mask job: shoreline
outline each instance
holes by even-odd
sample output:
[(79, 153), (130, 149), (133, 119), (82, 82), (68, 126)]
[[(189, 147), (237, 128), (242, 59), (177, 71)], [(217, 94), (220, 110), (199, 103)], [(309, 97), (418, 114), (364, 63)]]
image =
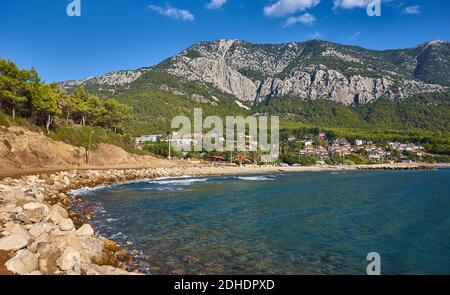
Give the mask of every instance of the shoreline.
[(337, 166), (329, 165), (303, 166), (290, 166), (286, 167), (278, 166), (257, 166), (249, 165), (240, 167), (236, 166), (214, 165), (204, 162), (188, 162), (172, 161), (163, 166), (151, 165), (140, 165), (136, 166), (130, 165), (121, 165), (105, 167), (106, 166), (92, 166), (70, 167), (47, 167), (15, 169), (6, 169), (0, 172), (0, 181), (6, 178), (18, 178), (28, 176), (47, 174), (53, 174), (62, 172), (79, 171), (87, 171), (132, 170), (160, 169), (193, 168), (221, 168), (217, 170), (230, 169), (241, 169), (244, 171), (252, 170), (255, 174), (268, 172), (279, 170), (285, 170), (289, 172), (320, 171), (337, 170), (354, 170), (383, 169), (395, 169), (402, 170), (428, 168), (450, 168), (450, 163), (437, 163), (433, 164), (425, 163), (407, 163), (385, 164), (363, 165), (341, 165)]
[(12, 258), (1, 262), (6, 264), (6, 269), (19, 274), (79, 274), (94, 275), (134, 274), (138, 271), (129, 272), (123, 269), (128, 268), (130, 259), (125, 250), (120, 248), (115, 242), (95, 235), (95, 230), (89, 223), (92, 217), (92, 212), (76, 212), (75, 208), (86, 199), (83, 195), (73, 195), (74, 190), (154, 179), (164, 177), (187, 177), (291, 173), (370, 170), (430, 170), (439, 167), (449, 168), (450, 165), (396, 164), (385, 165), (359, 166), (267, 167), (248, 166), (244, 167), (212, 166), (179, 166), (162, 168), (96, 169), (77, 169), (55, 172), (51, 174), (26, 175), (16, 179), (7, 177), (0, 180), (0, 250), (7, 254)]

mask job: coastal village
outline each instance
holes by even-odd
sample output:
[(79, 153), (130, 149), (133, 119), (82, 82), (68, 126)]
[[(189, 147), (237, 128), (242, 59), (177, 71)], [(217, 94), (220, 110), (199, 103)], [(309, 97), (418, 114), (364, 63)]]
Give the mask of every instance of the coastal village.
[[(299, 165), (308, 166), (315, 165), (338, 164), (347, 164), (353, 160), (354, 164), (407, 163), (419, 162), (424, 158), (429, 161), (433, 157), (427, 154), (423, 146), (413, 143), (398, 142), (374, 143), (373, 141), (360, 139), (332, 138), (325, 133), (320, 132), (317, 134), (307, 134), (301, 137), (288, 136), (280, 141), (280, 147), (282, 156), (277, 164)], [(160, 143), (166, 144), (168, 150), (171, 144), (188, 145), (193, 145), (197, 143), (199, 138), (204, 139), (203, 135), (192, 134), (181, 139), (169, 139), (169, 136), (162, 134), (140, 136), (135, 139), (136, 148), (144, 150), (149, 146)], [(213, 156), (209, 153), (204, 152), (199, 154), (202, 158), (215, 162), (233, 162), (228, 153), (215, 152)], [(247, 135), (245, 137), (245, 144), (248, 151), (248, 146), (257, 146), (258, 142)], [(178, 156), (181, 158), (192, 156), (192, 153), (185, 152)], [(224, 137), (212, 136), (217, 140), (225, 142)], [(310, 160), (302, 163), (302, 158), (306, 158)]]

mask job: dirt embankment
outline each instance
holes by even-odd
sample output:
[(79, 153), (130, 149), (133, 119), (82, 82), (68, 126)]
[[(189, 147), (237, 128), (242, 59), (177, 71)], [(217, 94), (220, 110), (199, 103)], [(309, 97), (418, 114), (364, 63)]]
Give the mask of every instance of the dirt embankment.
[(53, 140), (42, 134), (34, 132), (22, 127), (13, 126), (6, 129), (0, 129), (0, 178), (8, 176), (20, 176), (33, 173), (50, 173), (56, 171), (79, 169), (90, 169), (115, 168), (119, 169), (136, 168), (170, 167), (187, 165), (186, 162), (169, 161), (149, 156), (143, 156), (131, 154), (116, 146), (108, 144), (100, 144), (95, 150), (91, 152), (89, 159), (89, 165), (86, 165), (86, 152), (84, 148), (75, 147), (65, 143)]

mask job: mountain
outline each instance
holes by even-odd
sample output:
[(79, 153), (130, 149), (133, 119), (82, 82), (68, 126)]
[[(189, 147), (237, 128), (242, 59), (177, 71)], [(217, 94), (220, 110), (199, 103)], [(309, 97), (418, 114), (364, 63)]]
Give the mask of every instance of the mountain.
[(114, 72), (98, 77), (62, 82), (63, 86), (68, 89), (83, 85), (89, 89), (105, 96), (146, 88), (157, 89), (186, 97), (196, 102), (214, 104), (224, 96), (230, 96), (247, 106), (267, 101), (274, 97), (287, 96), (302, 99), (325, 99), (347, 104), (364, 104), (382, 98), (392, 99), (409, 97), (415, 94), (445, 91), (450, 84), (450, 43), (442, 41), (434, 41), (409, 49), (379, 51), (353, 46), (347, 46), (325, 41), (314, 40), (302, 43), (270, 44), (256, 44), (235, 40), (220, 40), (208, 42), (201, 42), (193, 46), (153, 67), (146, 67), (135, 70)]

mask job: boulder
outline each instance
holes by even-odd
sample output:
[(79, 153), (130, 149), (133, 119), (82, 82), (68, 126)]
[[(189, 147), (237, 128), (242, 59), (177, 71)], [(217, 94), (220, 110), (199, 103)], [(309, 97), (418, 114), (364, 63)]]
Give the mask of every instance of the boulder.
[(108, 258), (108, 257), (104, 251), (104, 247), (102, 241), (94, 237), (82, 236), (83, 237), (79, 237), (80, 243), (83, 250), (88, 260), (94, 262), (98, 264), (107, 264), (110, 262)]
[(36, 255), (29, 251), (25, 249), (17, 252), (16, 256), (6, 262), (5, 264), (8, 270), (10, 271), (21, 275), (30, 273), (36, 271), (38, 268), (38, 259)]
[(37, 242), (36, 245), (36, 252), (41, 256), (55, 250), (56, 249), (51, 243), (45, 242)]
[(79, 228), (76, 232), (76, 235), (81, 236), (92, 236), (94, 235), (94, 231), (90, 224), (85, 224)]
[(51, 238), (49, 234), (50, 233), (44, 232), (35, 239), (35, 242), (38, 243), (44, 242), (45, 243), (49, 242)]
[(27, 246), (29, 241), (28, 236), (24, 234), (14, 234), (4, 237), (0, 239), (0, 250), (11, 251), (11, 250), (15, 251), (23, 248)]
[(45, 209), (41, 207), (38, 208), (30, 210), (26, 210), (21, 213), (17, 214), (17, 219), (27, 224), (32, 223), (39, 223), (46, 215)]
[(102, 241), (94, 237), (88, 236), (78, 236), (73, 232), (62, 232), (61, 235), (56, 235), (52, 236), (50, 242), (57, 248), (64, 252), (66, 248), (70, 247), (76, 250), (81, 254), (81, 258), (83, 262), (94, 262), (98, 264), (106, 264), (109, 262), (109, 258), (104, 251), (103, 245)]
[(52, 222), (57, 225), (62, 219), (68, 218), (68, 214), (67, 210), (62, 207), (61, 205), (57, 204), (51, 207), (47, 220), (48, 221)]
[(71, 182), (70, 181), (70, 180), (66, 175), (63, 179), (64, 184), (68, 186), (68, 184), (69, 186)]
[(3, 220), (3, 222), (6, 222), (10, 220), (11, 218), (11, 214), (9, 213), (4, 212), (0, 212), (0, 224)]
[(40, 224), (35, 224), (29, 229), (29, 233), (34, 237), (38, 237), (39, 236), (43, 233), (46, 232), (46, 228), (45, 224), (44, 224), (38, 223)]
[(44, 174), (39, 177), (43, 180), (44, 180), (46, 184), (53, 185), (54, 183), (54, 179), (50, 177), (46, 174)]
[(105, 250), (109, 251), (116, 252), (119, 248), (115, 242), (107, 239), (103, 237), (100, 237), (100, 239), (103, 243)]
[(72, 231), (75, 227), (73, 221), (69, 218), (63, 218), (65, 219), (61, 219), (58, 224), (60, 230), (63, 231)]
[(31, 237), (26, 229), (23, 225), (17, 224), (13, 222), (10, 222), (6, 223), (4, 227), (5, 227), (4, 235), (20, 234), (26, 236), (29, 240)]
[(90, 263), (83, 263), (81, 267), (83, 273), (87, 275), (136, 275), (135, 273), (131, 273), (121, 269), (110, 266), (105, 265), (101, 266)]
[(24, 193), (21, 189), (17, 188), (12, 188), (14, 189), (6, 190), (0, 193), (0, 198), (6, 201), (15, 200), (25, 198), (25, 194)]
[(39, 208), (43, 208), (48, 215), (49, 211), (49, 207), (45, 204), (36, 202), (30, 202), (23, 205), (23, 209), (27, 210), (31, 210)]
[(57, 260), (57, 264), (61, 270), (67, 271), (71, 271), (80, 272), (81, 262), (81, 254), (75, 249), (71, 247), (67, 247), (61, 256)]
[[(40, 271), (44, 274), (49, 275), (53, 275), (58, 273), (59, 269), (57, 261), (61, 256), (61, 251), (58, 249), (51, 249), (51, 247), (43, 248), (41, 246), (40, 250), (38, 244), (38, 251), (43, 252), (40, 255), (38, 262)], [(61, 262), (63, 266), (67, 267), (69, 257), (68, 259), (67, 254), (65, 260)]]
[(15, 213), (13, 214), (21, 213), (23, 210), (23, 208), (14, 204), (9, 204), (2, 206), (0, 210), (5, 213)]

